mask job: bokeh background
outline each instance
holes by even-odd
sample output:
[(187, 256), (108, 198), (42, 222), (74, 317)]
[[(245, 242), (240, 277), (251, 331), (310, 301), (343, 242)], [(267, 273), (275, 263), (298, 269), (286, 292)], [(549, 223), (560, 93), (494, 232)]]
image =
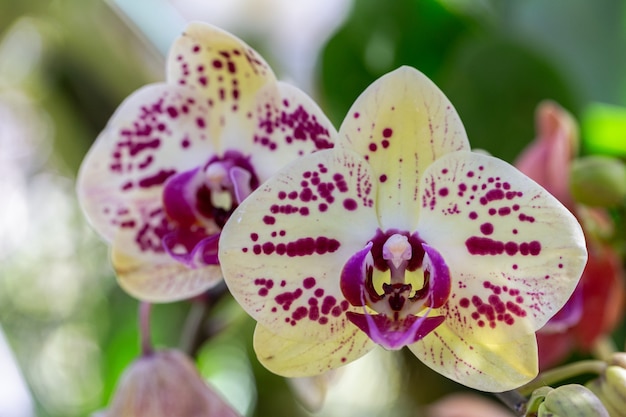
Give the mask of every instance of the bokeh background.
[[(74, 179), (82, 158), (119, 103), (139, 86), (164, 79), (164, 55), (187, 21), (200, 20), (218, 25), (244, 39), (268, 60), (280, 78), (296, 83), (316, 99), (337, 126), (358, 94), (377, 77), (401, 65), (413, 65), (431, 78), (450, 98), (465, 124), (472, 145), (511, 162), (535, 136), (534, 113), (538, 102), (551, 98), (572, 113), (581, 124), (582, 153), (602, 153), (626, 157), (626, 2), (619, 0), (104, 0), (0, 0), (0, 417), (84, 417), (106, 406), (122, 371), (139, 353), (136, 313), (138, 303), (118, 288), (107, 258), (107, 249), (82, 218), (74, 193)], [(154, 306), (152, 324), (156, 346), (177, 347), (194, 352), (201, 373), (245, 416), (297, 417), (310, 415), (302, 403), (315, 403), (320, 393), (309, 381), (289, 382), (266, 372), (257, 362), (250, 345), (253, 323), (227, 295), (212, 309), (185, 302)], [(342, 380), (330, 390), (319, 416), (420, 416), (419, 406), (462, 388), (427, 370), (409, 355), (379, 351), (348, 367)], [(612, 337), (623, 347), (624, 329), (620, 327)]]

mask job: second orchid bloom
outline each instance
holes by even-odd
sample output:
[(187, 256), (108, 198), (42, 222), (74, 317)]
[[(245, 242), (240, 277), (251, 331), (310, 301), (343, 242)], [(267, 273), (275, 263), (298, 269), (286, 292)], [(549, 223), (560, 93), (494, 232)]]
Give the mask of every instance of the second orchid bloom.
[(241, 203), (224, 226), (219, 245), (219, 258), (227, 285), (237, 301), (258, 322), (253, 343), (259, 359), (269, 370), (285, 376), (315, 375), (356, 360), (377, 344), (389, 349), (407, 347), (428, 366), (459, 383), (486, 391), (502, 391), (521, 386), (537, 374), (537, 347), (535, 334), (564, 304), (576, 286), (586, 261), (585, 241), (579, 224), (567, 209), (539, 185), (502, 160), (471, 152), (463, 125), (450, 102), (430, 80), (413, 68), (403, 67), (377, 80), (354, 103), (334, 140), (336, 148), (304, 156), (275, 175)]
[(233, 210), (249, 193), (283, 166), (304, 154), (331, 147), (331, 140), (336, 134), (332, 125), (311, 99), (295, 87), (278, 81), (265, 61), (245, 43), (228, 33), (207, 24), (191, 23), (172, 47), (167, 62), (167, 82), (147, 86), (135, 92), (122, 103), (84, 160), (78, 177), (78, 193), (81, 204), (95, 229), (112, 245), (112, 258), (119, 282), (126, 291), (140, 299), (153, 302), (175, 301), (200, 294), (220, 281), (222, 276), (217, 257), (218, 238), (221, 228)]

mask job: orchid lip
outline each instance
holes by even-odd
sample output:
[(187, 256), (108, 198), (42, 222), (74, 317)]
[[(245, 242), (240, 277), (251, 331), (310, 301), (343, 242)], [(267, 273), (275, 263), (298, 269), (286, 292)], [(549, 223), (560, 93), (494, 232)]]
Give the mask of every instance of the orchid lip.
[(248, 158), (236, 151), (226, 151), (223, 157), (213, 157), (202, 167), (197, 167), (174, 175), (166, 182), (163, 193), (163, 201), (166, 213), (173, 227), (173, 231), (166, 233), (162, 238), (163, 248), (172, 258), (190, 268), (195, 268), (205, 265), (215, 265), (220, 264), (217, 257), (219, 232), (234, 210), (258, 185), (259, 181)]
[[(451, 288), (451, 283), (449, 270), (443, 258), (439, 252), (413, 235), (393, 230), (386, 233), (378, 232), (370, 242), (348, 259), (341, 273), (341, 290), (348, 301), (354, 306), (363, 308), (364, 314), (352, 312), (346, 315), (349, 320), (367, 334), (374, 341), (389, 349), (396, 349), (415, 342), (424, 337), (443, 322), (444, 316), (429, 316), (433, 308), (439, 308), (447, 302)], [(410, 271), (408, 265), (420, 265), (423, 272), (422, 288), (413, 289), (418, 285), (415, 275), (419, 275), (418, 271)], [(374, 260), (383, 258), (387, 264), (386, 271), (380, 269), (381, 263)], [(384, 283), (378, 285), (374, 282), (380, 281), (382, 275)]]
[(163, 237), (163, 245), (167, 253), (174, 259), (192, 269), (205, 265), (219, 265), (217, 254), (218, 248), (219, 233), (208, 236), (199, 235), (193, 236), (193, 234), (186, 236), (180, 231), (175, 231), (168, 234)]

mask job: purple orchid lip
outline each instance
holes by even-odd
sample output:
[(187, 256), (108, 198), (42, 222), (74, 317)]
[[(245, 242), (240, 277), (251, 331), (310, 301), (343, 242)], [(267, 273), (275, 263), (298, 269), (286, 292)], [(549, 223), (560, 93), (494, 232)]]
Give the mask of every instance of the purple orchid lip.
[(430, 308), (424, 316), (415, 316), (411, 315), (407, 316), (402, 320), (396, 321), (382, 314), (372, 315), (367, 313), (363, 314), (351, 312), (346, 313), (347, 318), (355, 325), (369, 336), (373, 341), (387, 349), (396, 350), (418, 341), (437, 328), (445, 320), (445, 316), (437, 316), (429, 317)]
[(372, 242), (368, 242), (366, 246), (351, 257), (345, 265), (341, 273), (340, 284), (343, 295), (352, 306), (363, 306), (366, 304), (364, 296), (364, 291), (367, 280), (368, 281), (367, 277), (371, 277), (372, 272), (371, 267), (367, 265), (368, 257), (371, 265), (371, 254)]
[[(419, 340), (431, 332), (445, 320), (444, 316), (429, 316), (432, 309), (441, 307), (447, 302), (451, 289), (451, 282), (449, 270), (442, 256), (437, 250), (421, 241), (415, 234), (399, 233), (395, 230), (390, 233), (383, 233), (379, 230), (370, 242), (348, 259), (341, 273), (340, 284), (343, 295), (350, 304), (356, 307), (363, 307), (364, 314), (352, 312), (346, 313), (349, 320), (377, 343), (388, 349), (398, 349)], [(420, 265), (424, 273), (423, 287), (413, 291), (413, 285), (405, 281), (405, 273), (412, 265)], [(382, 293), (376, 290), (373, 283), (374, 268), (381, 270), (381, 259), (386, 262), (390, 281), (382, 284)]]
[(219, 232), (237, 206), (259, 185), (259, 181), (248, 158), (237, 151), (226, 151), (223, 157), (213, 157), (202, 167), (197, 167), (177, 174), (169, 178), (164, 187), (163, 194), (163, 202), (167, 215), (175, 230), (163, 236), (162, 243), (165, 251), (175, 260), (190, 268), (195, 268), (205, 265), (215, 265), (220, 264), (217, 257)]
[(426, 305), (432, 308), (438, 308), (442, 306), (446, 303), (451, 291), (451, 279), (449, 270), (441, 254), (429, 245), (423, 243), (422, 246), (425, 252), (423, 265), (424, 273), (428, 275), (428, 279), (424, 281), (428, 284), (429, 291)]
[(201, 232), (192, 233), (187, 230), (181, 229), (170, 233), (164, 236), (162, 242), (167, 253), (174, 259), (191, 269), (206, 265), (218, 265), (219, 263), (217, 255), (218, 249), (219, 233), (208, 236)]

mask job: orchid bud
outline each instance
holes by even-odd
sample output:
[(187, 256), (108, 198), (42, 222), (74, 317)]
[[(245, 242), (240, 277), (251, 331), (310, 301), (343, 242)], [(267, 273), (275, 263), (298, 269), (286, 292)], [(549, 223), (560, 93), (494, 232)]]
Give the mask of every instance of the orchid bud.
[(570, 384), (561, 386), (555, 389), (548, 387), (543, 387), (534, 391), (527, 405), (526, 417), (609, 417), (609, 414), (600, 399), (590, 390), (581, 385), (575, 384)]
[(606, 156), (595, 155), (577, 159), (572, 165), (571, 172), (570, 185), (571, 191), (575, 199), (579, 202), (589, 206), (609, 207), (614, 206), (622, 202), (626, 196), (626, 170), (624, 164), (618, 159)]
[(240, 417), (200, 376), (191, 360), (181, 352), (173, 350), (166, 350), (147, 355), (138, 359), (130, 365), (120, 379), (115, 393), (109, 408), (97, 416), (105, 417)]
[(610, 360), (609, 365), (615, 365), (620, 367), (626, 369), (626, 352), (617, 352), (612, 355)]
[(624, 406), (626, 403), (626, 353), (615, 353), (604, 372), (597, 378), (589, 382), (586, 386), (602, 401), (611, 417), (626, 417), (626, 409)]

